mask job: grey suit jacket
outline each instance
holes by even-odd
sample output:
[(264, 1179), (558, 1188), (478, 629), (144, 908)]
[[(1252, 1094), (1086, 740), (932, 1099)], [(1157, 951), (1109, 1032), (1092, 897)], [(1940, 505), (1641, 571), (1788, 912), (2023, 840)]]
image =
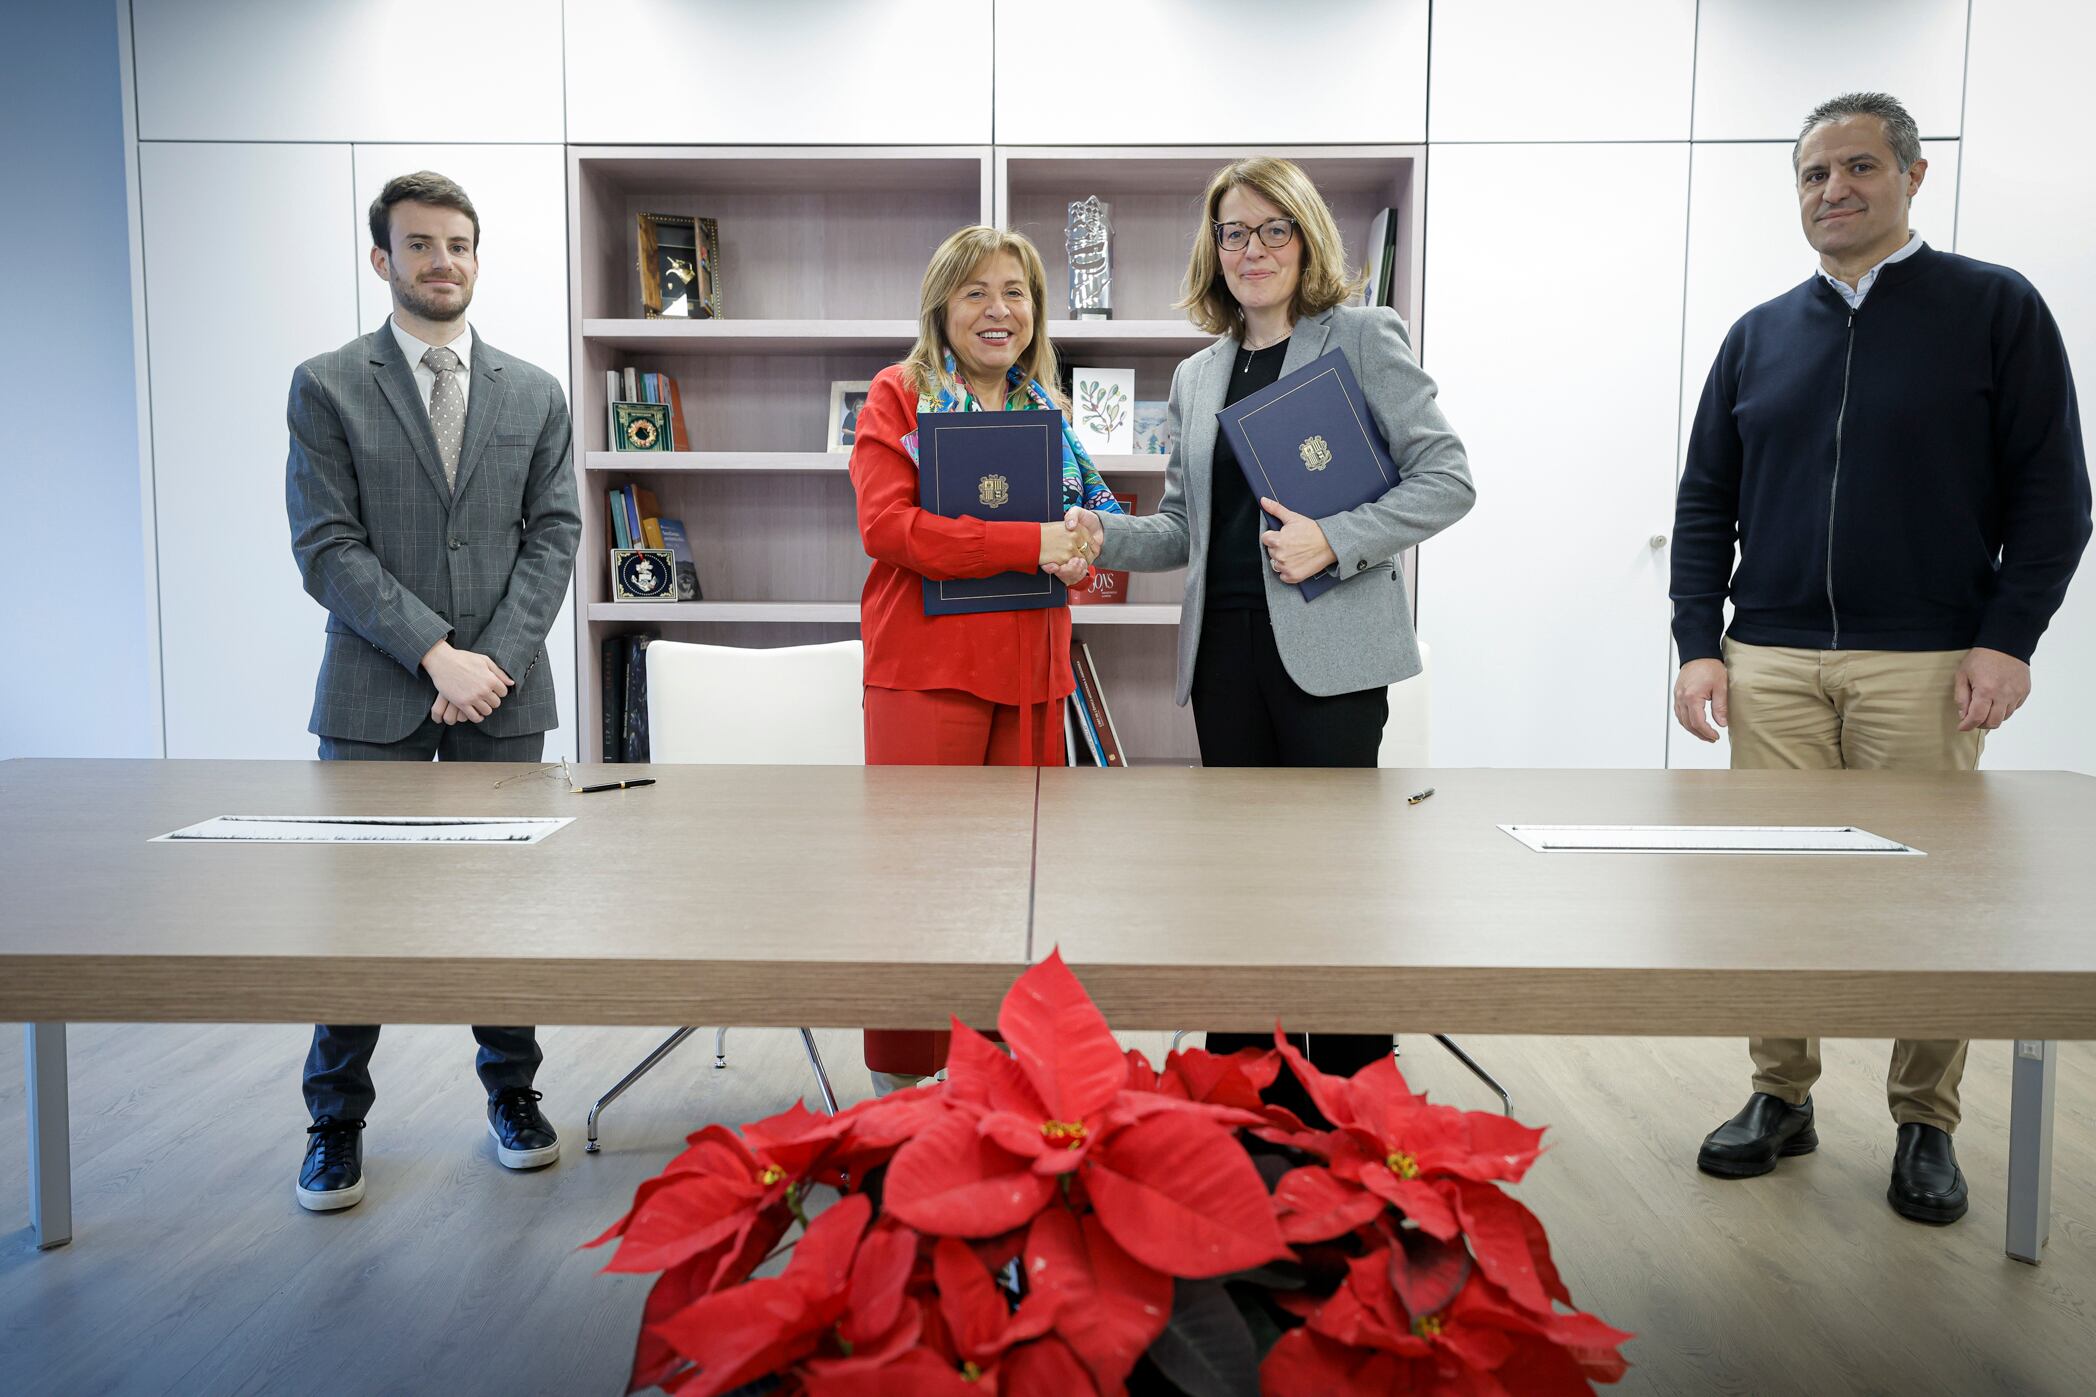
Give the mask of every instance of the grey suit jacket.
[(286, 494), (293, 549), (307, 591), (330, 612), (309, 731), (370, 742), (400, 741), (428, 716), (437, 694), (419, 659), (440, 639), (491, 657), (516, 684), (480, 729), (493, 737), (543, 732), (557, 725), (554, 689), (543, 645), (570, 583), (581, 524), (569, 458), (570, 420), (558, 382), (550, 375), (475, 338), (466, 418), (455, 491), (448, 489), (428, 412), (390, 324), (297, 367), (289, 393)]
[[(1296, 323), (1283, 361), (1283, 378), (1336, 348), (1344, 351), (1400, 474), (1400, 482), (1375, 501), (1317, 521), (1337, 557), (1336, 570), (1345, 580), (1311, 603), (1259, 561), (1277, 648), (1291, 679), (1308, 693), (1325, 696), (1384, 686), (1418, 673), (1421, 666), (1396, 555), (1463, 518), (1476, 499), (1463, 447), (1435, 403), (1436, 386), (1413, 357), (1403, 322), (1393, 309), (1342, 306)], [(1176, 702), (1189, 702), (1203, 613), (1212, 506), (1212, 472), (1222, 410), (1239, 344), (1226, 337), (1177, 365), (1170, 390), (1168, 424), (1174, 443), (1167, 469), (1166, 493), (1156, 514), (1144, 516), (1105, 515), (1101, 567), (1147, 571), (1187, 566), (1184, 612), (1179, 635)]]

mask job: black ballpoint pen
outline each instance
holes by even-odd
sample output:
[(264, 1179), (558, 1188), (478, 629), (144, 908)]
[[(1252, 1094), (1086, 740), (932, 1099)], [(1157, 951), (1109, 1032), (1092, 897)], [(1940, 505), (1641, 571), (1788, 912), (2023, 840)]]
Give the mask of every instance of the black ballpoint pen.
[(572, 793), (583, 794), (634, 788), (655, 784), (654, 778), (644, 778), (634, 780), (615, 782), (575, 788)]

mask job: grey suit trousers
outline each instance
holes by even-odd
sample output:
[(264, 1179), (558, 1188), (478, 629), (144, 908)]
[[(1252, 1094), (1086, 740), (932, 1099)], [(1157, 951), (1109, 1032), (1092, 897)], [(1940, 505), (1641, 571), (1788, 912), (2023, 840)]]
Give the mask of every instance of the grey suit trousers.
[[(376, 1098), (370, 1067), (381, 1029), (376, 1025), (316, 1025), (304, 1068), (303, 1091), (310, 1115), (316, 1120), (324, 1116), (340, 1120), (364, 1120)], [(544, 733), (492, 738), (471, 724), (444, 725), (430, 719), (398, 743), (378, 743), (321, 737), (319, 755), (322, 760), (537, 762), (543, 756)], [(479, 1045), (475, 1068), (489, 1096), (505, 1088), (530, 1086), (542, 1058), (533, 1027), (473, 1026), (472, 1032)]]

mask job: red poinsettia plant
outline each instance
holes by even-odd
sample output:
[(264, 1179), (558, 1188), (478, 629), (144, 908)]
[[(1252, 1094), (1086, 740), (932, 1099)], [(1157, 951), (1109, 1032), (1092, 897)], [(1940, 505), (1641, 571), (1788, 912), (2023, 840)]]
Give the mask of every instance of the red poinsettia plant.
[[(955, 1021), (947, 1079), (822, 1116), (797, 1106), (737, 1131), (705, 1127), (594, 1244), (619, 1243), (607, 1271), (661, 1273), (644, 1306), (630, 1385), (697, 1397), (743, 1392), (838, 1397), (1082, 1397), (1097, 1394), (1579, 1393), (1623, 1375), (1626, 1334), (1572, 1308), (1540, 1222), (1501, 1186), (1520, 1179), (1541, 1150), (1541, 1133), (1507, 1118), (1429, 1104), (1385, 1057), (1346, 1080), (1321, 1074), (1277, 1034), (1275, 1051), (1172, 1052), (1161, 1069), (1120, 1046), (1058, 952), (1019, 977), (997, 1021), (1008, 1051)], [(1329, 1124), (1315, 1127), (1260, 1096), (1286, 1066)]]

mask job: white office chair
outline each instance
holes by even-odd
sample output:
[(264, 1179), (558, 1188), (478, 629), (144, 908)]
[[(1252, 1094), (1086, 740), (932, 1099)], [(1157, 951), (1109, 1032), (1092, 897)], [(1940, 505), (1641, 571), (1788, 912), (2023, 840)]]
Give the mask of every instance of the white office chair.
[[(645, 650), (651, 761), (663, 763), (863, 764), (863, 646), (859, 640), (773, 649), (759, 649), (657, 641)], [(597, 1101), (588, 1116), (585, 1152), (597, 1153), (599, 1113), (698, 1029), (682, 1026)], [(835, 1115), (837, 1102), (810, 1028), (799, 1030), (826, 1110)], [(716, 1034), (715, 1068), (725, 1068), (725, 1026)]]
[[(1423, 640), (1417, 644), (1422, 668), (1417, 675), (1388, 686), (1389, 713), (1378, 755), (1379, 768), (1429, 767), (1431, 701), (1431, 650)], [(1504, 1087), (1449, 1036), (1435, 1033), (1434, 1039), (1501, 1099), (1505, 1113), (1512, 1115), (1511, 1099)], [(1176, 1049), (1188, 1030), (1181, 1030), (1174, 1034), (1171, 1045)], [(1393, 1055), (1398, 1052), (1393, 1036)]]

